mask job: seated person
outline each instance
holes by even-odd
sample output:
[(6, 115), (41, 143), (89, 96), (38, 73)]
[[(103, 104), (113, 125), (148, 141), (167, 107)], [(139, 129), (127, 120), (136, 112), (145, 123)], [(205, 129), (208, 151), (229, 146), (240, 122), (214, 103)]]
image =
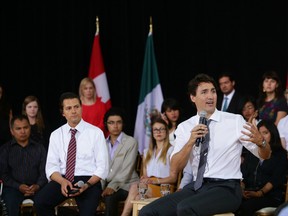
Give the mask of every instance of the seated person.
[(285, 118), (280, 119), (280, 120), (277, 127), (278, 127), (278, 130), (280, 135), (282, 146), (285, 150), (288, 150), (288, 129), (287, 131), (288, 125), (288, 116), (283, 117)]
[[(174, 184), (177, 178), (177, 174), (170, 173), (170, 156), (173, 150), (173, 146), (169, 142), (169, 131), (167, 123), (160, 117), (153, 120), (151, 124), (151, 141), (149, 145), (149, 148), (144, 150), (143, 165), (143, 174), (141, 177), (140, 182), (151, 184), (152, 191), (148, 191), (146, 195), (148, 197), (160, 197), (160, 184)], [(138, 193), (137, 184), (132, 184), (129, 190), (129, 194), (125, 202), (125, 205), (121, 216), (127, 216), (131, 214), (132, 209), (132, 205), (131, 201), (140, 199)]]
[(1, 174), (0, 179), (2, 179), (4, 183), (3, 192), (2, 196), (7, 207), (8, 208), (9, 216), (18, 216), (19, 212), (19, 207), (23, 200), (28, 198), (33, 199), (35, 194), (48, 182), (45, 173), (46, 151), (43, 145), (34, 141), (35, 140), (30, 139), (31, 129), (28, 118), (22, 115), (12, 117), (10, 126), (10, 130), (13, 137), (11, 141), (2, 146), (0, 150), (0, 160)]
[(59, 103), (61, 114), (66, 118), (66, 123), (55, 130), (51, 133), (45, 171), (49, 182), (36, 196), (34, 202), (38, 216), (50, 216), (55, 214), (55, 207), (70, 197), (75, 198), (80, 216), (94, 216), (97, 207), (102, 194), (101, 180), (107, 177), (109, 169), (109, 164), (108, 153), (105, 140), (104, 135), (101, 129), (87, 122), (82, 119), (82, 109), (80, 97), (72, 92), (65, 92), (60, 97)]
[(183, 174), (178, 190), (181, 190), (187, 185), (193, 181), (193, 175), (192, 164), (190, 160), (188, 160), (187, 164), (184, 168), (183, 170)]
[(277, 128), (274, 123), (270, 121), (263, 120), (258, 123), (257, 126), (262, 136), (266, 142), (270, 144), (272, 152), (270, 158), (265, 160), (259, 159), (250, 153), (249, 155), (246, 155), (243, 163), (241, 166), (241, 170), (243, 174), (243, 180), (241, 184), (243, 189), (243, 198), (242, 203), (237, 214), (239, 216), (253, 216), (256, 211), (264, 207), (276, 207), (280, 205), (284, 200), (284, 187), (283, 187), (286, 182), (286, 178), (287, 162), (286, 151), (282, 148), (280, 139), (279, 134)]
[(107, 148), (109, 153), (110, 163), (109, 173), (107, 178), (102, 183), (105, 189), (102, 193), (102, 197), (104, 197), (105, 203), (105, 215), (118, 215), (118, 202), (126, 200), (131, 183), (139, 181), (138, 173), (137, 175), (135, 168), (138, 151), (138, 144), (136, 140), (132, 137), (127, 135), (123, 132), (123, 128), (125, 123), (124, 118), (124, 114), (122, 110), (118, 108), (112, 108), (108, 110), (104, 116), (104, 124), (107, 130), (110, 134), (106, 140)]

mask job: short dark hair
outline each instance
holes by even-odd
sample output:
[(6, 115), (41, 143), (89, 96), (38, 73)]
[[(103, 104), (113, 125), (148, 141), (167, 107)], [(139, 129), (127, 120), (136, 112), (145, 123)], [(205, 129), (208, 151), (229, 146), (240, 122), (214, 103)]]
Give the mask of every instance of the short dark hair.
[(59, 101), (59, 107), (61, 115), (63, 112), (63, 101), (66, 99), (74, 99), (74, 98), (78, 99), (78, 100), (81, 106), (81, 101), (78, 95), (72, 92), (66, 92), (62, 94), (61, 95)]
[(14, 126), (15, 121), (18, 120), (22, 121), (25, 120), (28, 122), (29, 126), (30, 126), (29, 120), (27, 116), (22, 114), (17, 115), (13, 116), (10, 122), (10, 128), (12, 129)]
[(218, 76), (218, 80), (224, 77), (228, 77), (231, 82), (235, 81), (235, 79), (232, 73), (228, 72), (224, 72), (222, 73)]
[(205, 83), (211, 83), (216, 89), (216, 90), (218, 89), (217, 84), (214, 79), (210, 76), (206, 74), (202, 73), (201, 74), (197, 74), (190, 82), (189, 80), (188, 87), (188, 94), (191, 95), (196, 96), (196, 92), (198, 87), (200, 83), (204, 82)]
[(104, 120), (104, 125), (106, 130), (108, 131), (107, 122), (108, 118), (111, 116), (120, 116), (122, 118), (123, 126), (124, 128), (125, 122), (125, 114), (122, 108), (118, 107), (112, 107), (105, 113), (104, 117), (103, 122)]
[(167, 109), (178, 110), (180, 111), (181, 109), (179, 102), (176, 99), (172, 98), (166, 98), (163, 102), (161, 106), (161, 113), (164, 113)]

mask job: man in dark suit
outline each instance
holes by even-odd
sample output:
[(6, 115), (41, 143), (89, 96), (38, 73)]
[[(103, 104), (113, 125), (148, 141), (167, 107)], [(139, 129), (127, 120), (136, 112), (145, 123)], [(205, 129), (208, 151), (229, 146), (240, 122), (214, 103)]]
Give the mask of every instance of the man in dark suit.
[(222, 73), (219, 77), (218, 81), (219, 83), (220, 89), (222, 93), (218, 94), (217, 107), (218, 110), (224, 111), (237, 114), (241, 114), (241, 110), (243, 106), (244, 99), (242, 95), (237, 91), (235, 89), (235, 81), (232, 75), (228, 73)]

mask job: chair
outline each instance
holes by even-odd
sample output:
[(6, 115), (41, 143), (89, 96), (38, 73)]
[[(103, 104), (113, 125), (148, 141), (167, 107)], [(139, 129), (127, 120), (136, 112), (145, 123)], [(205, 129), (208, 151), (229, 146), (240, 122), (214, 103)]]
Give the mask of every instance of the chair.
[[(275, 207), (267, 207), (263, 208), (255, 212), (255, 215), (258, 216), (273, 216), (275, 211), (276, 211), (277, 208)], [(288, 200), (288, 179), (287, 177), (286, 187), (285, 198), (285, 202), (287, 202)]]
[(25, 199), (20, 206), (20, 214), (22, 215), (26, 215), (28, 213), (30, 215), (36, 216), (36, 212), (34, 207), (34, 203), (33, 200), (29, 199)]
[(234, 214), (232, 213), (223, 213), (221, 214), (216, 214), (212, 216), (234, 216)]

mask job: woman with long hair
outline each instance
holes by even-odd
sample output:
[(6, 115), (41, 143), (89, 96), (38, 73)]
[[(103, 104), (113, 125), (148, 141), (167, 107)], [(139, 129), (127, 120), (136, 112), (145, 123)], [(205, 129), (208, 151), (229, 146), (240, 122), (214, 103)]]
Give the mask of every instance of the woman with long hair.
[(239, 216), (253, 216), (256, 211), (262, 208), (267, 207), (276, 207), (280, 205), (284, 200), (284, 184), (286, 183), (287, 155), (281, 144), (279, 133), (275, 124), (271, 121), (261, 120), (257, 125), (257, 127), (264, 140), (270, 145), (272, 151), (271, 156), (269, 159), (264, 160), (256, 158), (255, 156), (251, 154), (246, 158), (241, 166), (241, 170), (243, 174), (243, 180), (241, 183), (243, 190), (243, 199), (238, 213), (236, 214)]
[(26, 96), (22, 104), (22, 114), (28, 117), (30, 125), (31, 125), (31, 134), (30, 136), (33, 140), (43, 144), (46, 149), (48, 149), (48, 136), (46, 133), (46, 127), (44, 121), (40, 104), (39, 100), (36, 96), (32, 95)]
[(169, 132), (169, 137), (170, 145), (171, 143), (174, 147), (175, 138), (176, 138), (174, 133), (177, 127), (181, 120), (180, 118), (181, 112), (181, 108), (179, 102), (173, 98), (168, 98), (164, 100), (161, 107), (161, 113), (162, 117), (166, 122), (168, 124)]
[[(147, 192), (146, 196), (150, 198), (160, 196), (160, 184), (175, 184), (177, 176), (171, 175), (170, 172), (170, 156), (173, 150), (173, 146), (169, 142), (169, 131), (168, 126), (164, 120), (160, 117), (153, 120), (151, 124), (151, 140), (148, 149), (144, 149), (143, 160), (143, 173), (139, 181), (142, 183), (150, 184), (151, 191)], [(129, 190), (129, 193), (127, 198), (125, 204), (122, 214), (122, 216), (126, 216), (130, 215), (132, 210), (132, 206), (131, 201), (140, 199), (138, 193), (137, 184), (132, 184)]]

